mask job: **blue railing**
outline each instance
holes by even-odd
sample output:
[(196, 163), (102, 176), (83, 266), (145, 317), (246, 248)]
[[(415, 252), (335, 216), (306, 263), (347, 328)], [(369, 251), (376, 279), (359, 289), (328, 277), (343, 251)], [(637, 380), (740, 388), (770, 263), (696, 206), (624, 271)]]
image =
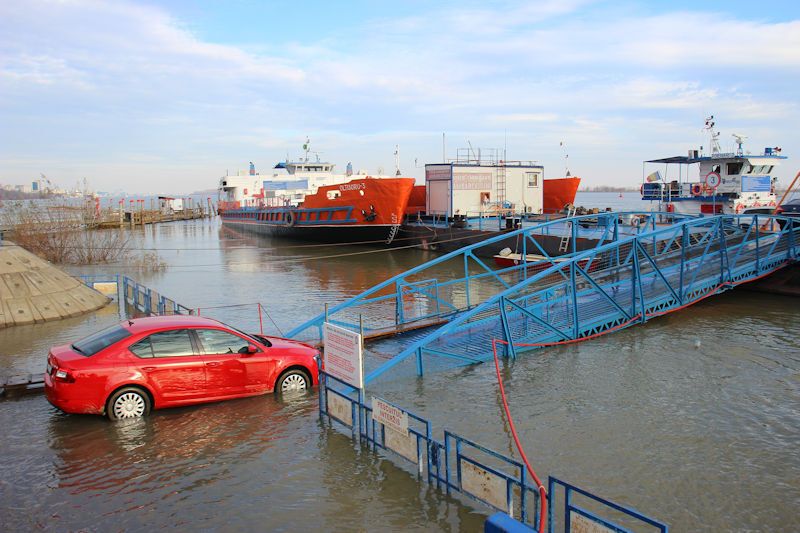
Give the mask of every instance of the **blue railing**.
[(584, 338), (646, 321), (742, 283), (756, 279), (797, 260), (800, 241), (800, 226), (781, 218), (762, 215), (727, 215), (692, 219), (623, 238), (577, 254), (493, 294), (478, 305), (455, 316), (446, 324), (405, 346), (396, 356), (372, 371), (364, 380), (369, 382), (409, 357), (415, 357), (418, 374), (423, 374), (423, 356), (433, 356), (468, 364), (488, 360), (492, 355), (492, 339), (503, 339), (508, 356), (514, 357), (520, 352)]
[[(522, 463), (505, 455), (445, 429), (441, 441), (433, 437), (431, 422), (396, 404), (389, 404), (409, 416), (409, 427), (405, 433), (387, 427), (372, 418), (373, 410), (365, 399), (362, 391), (355, 391), (345, 383), (320, 369), (319, 409), (321, 417), (349, 429), (352, 435), (375, 449), (385, 452), (387, 458), (396, 459), (411, 467), (420, 480), (424, 480), (449, 494), (460, 494), (489, 507), (506, 513), (540, 532), (540, 512), (542, 504), (538, 488)], [(555, 531), (552, 512), (554, 486), (559, 485), (567, 488), (566, 513), (578, 513), (595, 523), (626, 531), (615, 524), (614, 519), (632, 520), (654, 525), (661, 531), (667, 532), (667, 526), (642, 514), (631, 508), (617, 504), (551, 477), (547, 494), (549, 511), (547, 531), (551, 533)], [(590, 498), (617, 512), (618, 517), (609, 517), (586, 511), (572, 502), (573, 491)], [(557, 531), (569, 531), (572, 515), (566, 514), (567, 520)]]
[[(607, 530), (624, 533), (633, 530), (639, 531), (644, 527), (652, 531), (668, 532), (668, 525), (648, 517), (633, 508), (621, 505), (593, 494), (576, 486), (550, 476), (548, 482), (548, 524), (550, 533), (556, 530), (556, 523), (563, 524), (558, 529), (568, 533), (574, 529), (578, 531), (603, 531), (604, 529), (592, 528), (586, 524), (598, 524)], [(576, 502), (580, 498), (598, 507), (600, 511), (592, 511)], [(556, 518), (555, 502), (562, 501), (560, 521)], [(613, 512), (619, 517), (617, 523), (607, 516), (609, 511)], [(557, 489), (563, 489), (564, 495), (563, 499), (557, 498)], [(601, 516), (601, 511), (606, 516)]]
[(146, 315), (178, 315), (176, 314), (189, 315), (194, 314), (193, 309), (180, 304), (175, 301), (160, 294), (156, 291), (131, 279), (126, 276), (122, 276), (122, 287), (123, 301), (135, 310)]
[[(553, 259), (558, 255), (562, 260), (565, 253), (559, 251), (562, 239), (566, 239), (568, 257), (586, 249), (590, 249), (655, 228), (658, 217), (669, 217), (673, 221), (681, 218), (671, 214), (645, 213), (606, 213), (554, 220), (502, 234), (446, 254), (391, 278), (352, 298), (335, 306), (288, 332), (287, 336), (310, 342), (322, 342), (322, 326), (325, 321), (356, 331), (362, 330), (369, 337), (398, 333), (447, 321), (455, 315), (472, 308), (529, 277), (529, 254), (536, 254), (543, 258), (539, 264), (554, 264)], [(516, 247), (522, 258), (519, 265), (502, 269), (491, 267), (492, 257), (505, 246)], [(633, 225), (622, 221), (635, 219), (641, 223)]]

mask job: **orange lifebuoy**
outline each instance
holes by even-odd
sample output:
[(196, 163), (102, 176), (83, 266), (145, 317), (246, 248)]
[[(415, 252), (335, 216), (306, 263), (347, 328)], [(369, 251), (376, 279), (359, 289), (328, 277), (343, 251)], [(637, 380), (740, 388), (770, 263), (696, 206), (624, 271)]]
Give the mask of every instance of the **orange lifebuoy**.
[(691, 191), (694, 196), (699, 196), (702, 194), (703, 188), (699, 183), (697, 183), (692, 185)]

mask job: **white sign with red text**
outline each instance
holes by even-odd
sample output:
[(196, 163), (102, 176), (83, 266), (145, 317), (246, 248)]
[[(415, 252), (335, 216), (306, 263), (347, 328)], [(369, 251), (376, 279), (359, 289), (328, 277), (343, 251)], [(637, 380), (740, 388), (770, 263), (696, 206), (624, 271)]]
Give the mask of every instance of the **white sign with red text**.
[(324, 372), (356, 388), (363, 389), (363, 356), (361, 335), (350, 330), (327, 323), (324, 324), (324, 348), (323, 352), (324, 364)]
[(390, 404), (381, 398), (372, 397), (372, 419), (377, 422), (384, 424), (385, 426), (403, 434), (406, 434), (408, 430), (408, 414), (404, 411)]

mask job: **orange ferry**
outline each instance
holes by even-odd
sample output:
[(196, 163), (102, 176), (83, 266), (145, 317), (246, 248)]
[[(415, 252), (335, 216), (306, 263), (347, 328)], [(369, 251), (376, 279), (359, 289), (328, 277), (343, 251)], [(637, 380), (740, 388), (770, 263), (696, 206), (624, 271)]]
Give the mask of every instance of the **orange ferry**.
[(362, 174), (353, 175), (350, 164), (346, 174), (333, 174), (334, 165), (318, 161), (312, 162), (306, 157), (304, 161), (280, 163), (274, 169), (286, 170), (288, 174), (275, 174), (268, 179), (256, 173), (252, 163), (248, 174), (223, 177), (220, 184), (219, 213), (225, 225), (250, 229), (258, 233), (320, 242), (341, 243), (392, 243), (401, 225), (415, 182), (413, 177), (373, 177)]

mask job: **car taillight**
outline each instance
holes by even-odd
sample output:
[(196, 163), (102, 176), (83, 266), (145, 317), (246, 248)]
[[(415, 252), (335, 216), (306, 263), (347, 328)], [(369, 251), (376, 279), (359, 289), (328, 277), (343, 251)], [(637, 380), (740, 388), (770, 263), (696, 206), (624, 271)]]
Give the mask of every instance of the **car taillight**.
[(56, 368), (54, 375), (55, 379), (61, 381), (71, 383), (75, 381), (74, 377), (68, 370)]

